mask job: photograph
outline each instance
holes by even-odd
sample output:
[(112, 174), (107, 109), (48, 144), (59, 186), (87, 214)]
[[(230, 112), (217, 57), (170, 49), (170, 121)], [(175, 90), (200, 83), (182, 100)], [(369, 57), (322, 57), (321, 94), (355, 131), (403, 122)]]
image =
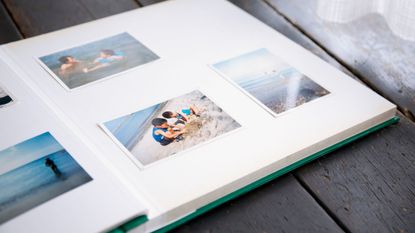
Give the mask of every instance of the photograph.
[(82, 45), (67, 49), (44, 56), (40, 57), (39, 60), (43, 67), (62, 85), (68, 89), (76, 88), (120, 73), (150, 62), (159, 59), (157, 55), (129, 34), (127, 32), (116, 35)]
[(287, 64), (264, 48), (262, 48), (215, 64), (211, 66), (220, 74), (246, 94), (262, 107), (264, 108), (274, 116), (281, 113), (328, 94), (330, 92), (291, 66)]
[(205, 143), (214, 138), (232, 131), (242, 126), (201, 92), (197, 90), (155, 105), (131, 114), (126, 115), (104, 123), (101, 125), (108, 134), (117, 140), (120, 146), (125, 150), (142, 165), (146, 165), (181, 152), (200, 144)]
[(5, 222), (68, 191), (80, 186), (92, 180), (92, 179), (84, 170), (59, 143), (55, 139), (50, 133), (45, 133), (0, 151), (0, 224)]
[(0, 84), (0, 108), (5, 107), (13, 102), (13, 100), (9, 95), (1, 86)]

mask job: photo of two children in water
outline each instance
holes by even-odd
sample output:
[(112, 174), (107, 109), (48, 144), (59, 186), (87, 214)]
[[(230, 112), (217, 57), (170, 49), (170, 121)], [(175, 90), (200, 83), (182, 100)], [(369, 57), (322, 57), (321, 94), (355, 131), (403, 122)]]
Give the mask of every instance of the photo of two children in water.
[(117, 35), (109, 37), (79, 46), (50, 54), (39, 58), (41, 65), (60, 83), (66, 88), (71, 89), (79, 87), (114, 75), (158, 59), (159, 57), (133, 37), (127, 33), (122, 33)]
[(143, 165), (147, 165), (151, 163), (170, 156), (210, 140), (240, 127), (240, 124), (218, 106), (200, 91), (195, 91), (169, 100), (107, 122), (101, 125), (107, 133), (115, 139), (119, 145)]

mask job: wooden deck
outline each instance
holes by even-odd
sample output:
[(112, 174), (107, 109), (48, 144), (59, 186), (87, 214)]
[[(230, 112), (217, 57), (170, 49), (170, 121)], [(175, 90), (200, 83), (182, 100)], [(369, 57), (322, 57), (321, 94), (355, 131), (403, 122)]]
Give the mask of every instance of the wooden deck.
[[(339, 24), (321, 21), (314, 12), (316, 0), (230, 0), (236, 5), (336, 67), (354, 77), (399, 106), (401, 122), (377, 132), (265, 185), (260, 188), (221, 206), (173, 231), (178, 232), (360, 232), (395, 232), (404, 233), (415, 232), (415, 42), (402, 40), (391, 33), (382, 17), (375, 15), (366, 16), (347, 24)], [(152, 0), (77, 0), (73, 1), (53, 0), (1, 0), (0, 5), (0, 43), (6, 43), (52, 31), (159, 2)]]

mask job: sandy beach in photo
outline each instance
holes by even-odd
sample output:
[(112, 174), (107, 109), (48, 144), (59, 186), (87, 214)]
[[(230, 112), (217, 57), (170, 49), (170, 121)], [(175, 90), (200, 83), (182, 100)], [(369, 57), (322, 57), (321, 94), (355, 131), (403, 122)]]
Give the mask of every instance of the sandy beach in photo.
[[(194, 92), (178, 97), (160, 104), (156, 107), (152, 109), (152, 114), (148, 114), (148, 119), (134, 136), (136, 137), (134, 143), (126, 143), (125, 140), (123, 144), (137, 160), (144, 165), (157, 161), (195, 146), (240, 127), (240, 125), (230, 116), (199, 91)], [(192, 105), (196, 106), (200, 111), (200, 116), (192, 116), (190, 121), (185, 126), (186, 131), (183, 135), (183, 140), (173, 142), (165, 146), (161, 146), (153, 137), (153, 126), (150, 119), (159, 118), (163, 118), (162, 113), (166, 111), (175, 111), (179, 112), (182, 108), (187, 108)], [(115, 137), (121, 139), (122, 135), (114, 131), (118, 127), (110, 126), (109, 130), (115, 133)], [(117, 125), (126, 125), (120, 122)]]
[(144, 164), (148, 164), (174, 154), (211, 139), (228, 132), (240, 126), (238, 123), (210, 100), (201, 93), (199, 92), (193, 94), (180, 97), (169, 101), (165, 106), (161, 108), (159, 112), (161, 112), (155, 116), (160, 116), (162, 112), (169, 110), (178, 110), (195, 104), (201, 111), (200, 117), (194, 118), (186, 127), (187, 132), (183, 135), (185, 139), (167, 146), (160, 151), (160, 145), (156, 144), (152, 137), (152, 126), (145, 130), (144, 136), (141, 141), (136, 144), (132, 149), (131, 152), (138, 160)]

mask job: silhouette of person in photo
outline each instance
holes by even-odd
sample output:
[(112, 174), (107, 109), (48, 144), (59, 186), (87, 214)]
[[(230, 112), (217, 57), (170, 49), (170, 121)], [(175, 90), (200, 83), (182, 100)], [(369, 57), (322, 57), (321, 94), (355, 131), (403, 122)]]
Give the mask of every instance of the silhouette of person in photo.
[(60, 170), (59, 170), (57, 166), (52, 159), (48, 158), (45, 161), (45, 166), (49, 167), (52, 170), (56, 177), (60, 177), (62, 174)]

